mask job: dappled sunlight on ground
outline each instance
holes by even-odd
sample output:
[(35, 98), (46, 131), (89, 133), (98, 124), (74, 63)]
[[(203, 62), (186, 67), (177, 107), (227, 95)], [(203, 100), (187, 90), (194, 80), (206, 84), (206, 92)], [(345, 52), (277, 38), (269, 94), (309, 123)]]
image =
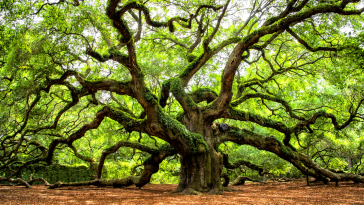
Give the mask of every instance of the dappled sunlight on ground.
[(68, 187), (59, 189), (49, 190), (45, 186), (37, 185), (30, 189), (19, 186), (0, 186), (0, 204), (364, 204), (364, 184), (356, 185), (350, 182), (341, 182), (337, 188), (333, 182), (325, 186), (321, 182), (307, 187), (304, 181), (282, 183), (272, 182), (265, 185), (258, 183), (247, 183), (241, 186), (231, 187), (234, 192), (227, 192), (223, 195), (212, 195), (204, 194), (200, 196), (186, 196), (168, 193), (176, 188), (177, 185), (167, 185), (151, 184), (147, 185), (141, 189), (135, 187), (121, 188), (114, 188), (108, 187), (100, 188), (91, 186), (89, 187)]

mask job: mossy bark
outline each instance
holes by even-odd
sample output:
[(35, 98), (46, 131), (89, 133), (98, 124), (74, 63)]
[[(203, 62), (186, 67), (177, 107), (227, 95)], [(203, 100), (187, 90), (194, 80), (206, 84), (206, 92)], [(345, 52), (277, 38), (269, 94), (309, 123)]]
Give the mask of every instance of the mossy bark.
[(291, 163), (304, 174), (311, 176), (326, 183), (330, 181), (351, 180), (355, 182), (364, 182), (364, 177), (360, 175), (349, 173), (336, 173), (322, 167), (307, 155), (291, 149), (290, 147), (286, 146), (276, 138), (272, 136), (264, 136), (253, 132), (248, 130), (231, 127), (229, 132), (222, 138), (220, 142), (230, 141), (242, 145), (244, 144), (253, 146), (261, 150), (265, 150), (271, 152), (275, 154), (279, 157)]
[(203, 138), (203, 142), (195, 143), (195, 148), (188, 150), (184, 153), (180, 153), (181, 170), (179, 183), (177, 189), (173, 192), (177, 193), (188, 194), (199, 194), (202, 192), (207, 192), (211, 194), (223, 194), (223, 188), (221, 180), (221, 176), (223, 165), (223, 158), (221, 154), (216, 151), (216, 146), (213, 131), (211, 127), (208, 123), (204, 123), (202, 119), (196, 115), (195, 117), (191, 116), (187, 119), (186, 115), (183, 120), (187, 128), (190, 132), (202, 134)]
[(220, 177), (222, 168), (222, 163), (220, 155), (213, 150), (212, 152), (208, 152), (198, 153), (194, 155), (188, 156), (181, 156), (181, 167), (180, 178), (179, 183), (177, 188), (174, 192), (186, 194), (198, 194), (201, 192), (208, 192), (212, 194), (223, 194), (223, 189)]

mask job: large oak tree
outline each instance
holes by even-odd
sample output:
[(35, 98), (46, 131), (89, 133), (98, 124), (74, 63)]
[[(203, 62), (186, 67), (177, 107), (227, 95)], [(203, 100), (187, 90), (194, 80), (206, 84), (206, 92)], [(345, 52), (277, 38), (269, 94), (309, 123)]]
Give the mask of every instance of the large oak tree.
[[(179, 154), (181, 167), (179, 183), (176, 192), (195, 194), (202, 192), (221, 194), (224, 190), (221, 181), (223, 167), (233, 168), (247, 162), (231, 163), (227, 155), (218, 148), (222, 143), (231, 142), (241, 145), (248, 145), (271, 152), (292, 164), (305, 174), (326, 181), (352, 180), (356, 182), (364, 182), (364, 176), (348, 173), (336, 173), (322, 167), (307, 155), (300, 152), (299, 140), (308, 134), (324, 130), (336, 132), (360, 125), (363, 99), (362, 90), (362, 36), (360, 32), (362, 25), (361, 14), (364, 10), (358, 0), (328, 1), (309, 0), (271, 1), (260, 0), (234, 1), (186, 1), (182, 0), (126, 1), (119, 0), (95, 1), (62, 0), (54, 1), (1, 2), (1, 11), (0, 96), (1, 100), (0, 115), (0, 171), (9, 170), (14, 163), (21, 164), (20, 168), (2, 180), (11, 180), (22, 169), (32, 164), (44, 162), (51, 164), (57, 150), (69, 147), (77, 157), (90, 163), (97, 174), (97, 179), (91, 181), (65, 184), (58, 183), (51, 187), (89, 184), (123, 186), (134, 185), (141, 187), (148, 183), (153, 173), (158, 171), (160, 163), (167, 157)], [(121, 140), (102, 152), (100, 160), (80, 154), (75, 143), (93, 129), (98, 129), (107, 118), (120, 124), (125, 131), (158, 138), (166, 143), (158, 147), (138, 141)], [(130, 147), (151, 154), (143, 163), (144, 169), (141, 175), (111, 180), (101, 180), (101, 174), (106, 157), (121, 147)], [(25, 161), (17, 160), (22, 153), (33, 157)]]

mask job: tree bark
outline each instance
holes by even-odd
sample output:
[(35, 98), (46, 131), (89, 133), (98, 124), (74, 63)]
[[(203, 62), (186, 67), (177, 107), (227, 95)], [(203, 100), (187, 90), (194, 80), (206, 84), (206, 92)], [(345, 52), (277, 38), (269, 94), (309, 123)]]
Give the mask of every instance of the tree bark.
[(351, 160), (350, 156), (347, 156), (348, 169), (351, 169), (352, 167), (352, 158)]
[(214, 150), (209, 151), (205, 150), (199, 150), (199, 153), (189, 156), (180, 156), (181, 163), (180, 180), (177, 188), (174, 192), (178, 193), (179, 191), (183, 194), (198, 194), (201, 192), (207, 192), (211, 194), (223, 194), (223, 188), (221, 183), (222, 159), (221, 155)]
[(224, 189), (222, 185), (221, 178), (223, 163), (223, 156), (216, 151), (217, 147), (215, 141), (214, 131), (211, 127), (211, 123), (205, 122), (197, 111), (196, 115), (184, 116), (183, 123), (191, 133), (198, 133), (203, 138), (193, 138), (193, 140), (197, 142), (191, 147), (195, 147), (190, 150), (184, 150), (185, 152), (180, 153), (180, 161), (181, 165), (180, 178), (178, 186), (174, 192), (177, 193), (198, 195), (202, 192), (207, 192), (210, 194), (223, 194)]
[(263, 177), (263, 183), (266, 183), (267, 182), (266, 169), (265, 165), (263, 165), (263, 174), (264, 172)]
[(255, 180), (249, 177), (244, 176), (240, 176), (236, 178), (231, 184), (231, 186), (233, 186), (244, 185), (245, 183), (245, 181), (260, 182), (260, 181)]
[(10, 178), (0, 177), (0, 181), (7, 181), (13, 183), (17, 183), (22, 184), (27, 188), (31, 188), (31, 185), (27, 184), (29, 183), (24, 180), (20, 178), (14, 179)]

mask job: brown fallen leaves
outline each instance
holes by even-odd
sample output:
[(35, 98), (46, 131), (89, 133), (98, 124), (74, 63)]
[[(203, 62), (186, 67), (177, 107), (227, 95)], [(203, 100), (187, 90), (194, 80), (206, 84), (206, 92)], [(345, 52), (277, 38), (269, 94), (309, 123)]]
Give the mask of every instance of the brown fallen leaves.
[(168, 193), (177, 187), (176, 185), (154, 184), (147, 185), (141, 189), (135, 187), (121, 188), (100, 188), (91, 186), (89, 187), (70, 187), (52, 190), (48, 190), (44, 185), (35, 185), (32, 189), (28, 189), (22, 186), (0, 186), (0, 204), (364, 204), (364, 184), (355, 185), (351, 182), (343, 182), (339, 183), (339, 187), (335, 187), (335, 183), (330, 183), (328, 186), (321, 183), (313, 184), (307, 187), (304, 181), (285, 182), (287, 183), (272, 182), (267, 184), (253, 183), (247, 183), (243, 186), (229, 187), (235, 191), (227, 192), (223, 195), (212, 195), (204, 194), (200, 196), (187, 196)]

